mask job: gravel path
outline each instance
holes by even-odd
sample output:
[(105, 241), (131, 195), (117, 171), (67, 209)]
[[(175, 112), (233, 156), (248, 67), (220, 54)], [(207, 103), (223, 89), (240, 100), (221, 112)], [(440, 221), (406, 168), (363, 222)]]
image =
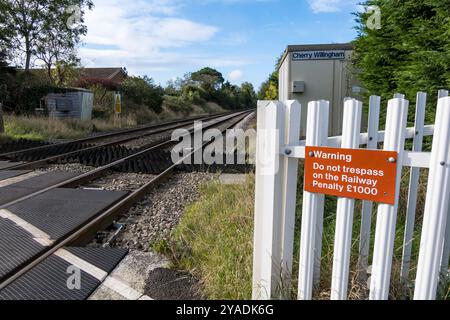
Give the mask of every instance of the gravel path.
[(119, 247), (124, 247), (134, 250), (149, 251), (151, 243), (160, 240), (168, 238), (172, 230), (177, 226), (186, 206), (197, 200), (199, 195), (198, 190), (201, 185), (211, 180), (216, 175), (204, 173), (181, 173), (174, 176), (163, 185), (148, 195), (144, 200), (132, 207), (125, 218), (119, 222), (126, 224), (125, 227), (116, 240), (115, 245)]

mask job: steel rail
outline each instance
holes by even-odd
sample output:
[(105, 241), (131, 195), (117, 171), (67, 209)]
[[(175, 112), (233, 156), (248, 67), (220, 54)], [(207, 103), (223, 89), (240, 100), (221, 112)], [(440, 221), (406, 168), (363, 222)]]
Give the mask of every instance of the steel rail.
[[(203, 143), (202, 146), (194, 150), (147, 183), (127, 196), (99, 215), (76, 230), (70, 235), (65, 238), (58, 241), (44, 253), (27, 264), (12, 275), (0, 283), (0, 290), (4, 289), (7, 286), (29, 271), (49, 257), (58, 250), (65, 246), (77, 243), (85, 234), (93, 231), (94, 229), (99, 230), (98, 227), (103, 225), (118, 215), (129, 209), (130, 207), (163, 181), (168, 178), (178, 165), (182, 164), (187, 159), (192, 156), (197, 152), (202, 150), (220, 135), (216, 135), (211, 141)], [(241, 121), (251, 112), (247, 111), (238, 114), (229, 119), (222, 121), (221, 124), (234, 118), (239, 118), (225, 129), (221, 130), (221, 134)]]

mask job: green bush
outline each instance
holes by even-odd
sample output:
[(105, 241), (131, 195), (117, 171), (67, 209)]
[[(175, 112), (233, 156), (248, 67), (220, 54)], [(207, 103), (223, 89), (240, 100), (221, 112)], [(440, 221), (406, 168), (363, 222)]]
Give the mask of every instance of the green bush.
[(164, 91), (162, 87), (155, 85), (153, 79), (143, 76), (145, 77), (130, 77), (125, 80), (122, 85), (120, 89), (123, 95), (124, 106), (129, 109), (137, 109), (143, 107), (145, 107), (157, 113), (162, 112), (162, 107)]
[[(367, 22), (372, 13), (362, 11), (356, 14), (358, 37), (355, 42), (356, 48), (354, 58), (356, 67), (361, 71), (359, 78), (367, 92), (366, 96), (373, 94), (380, 95), (383, 99), (383, 110), (387, 104), (386, 102), (396, 92), (404, 93), (409, 101), (415, 101), (416, 91), (423, 91), (429, 93), (426, 117), (426, 123), (434, 123), (438, 89), (444, 89), (450, 86), (450, 4), (448, 0), (366, 0), (361, 3), (365, 6), (378, 6), (381, 10), (381, 29), (372, 30), (368, 27)], [(411, 125), (414, 121), (414, 108), (410, 108), (409, 121)], [(382, 123), (384, 123), (384, 112), (382, 112)]]
[(31, 115), (35, 113), (35, 109), (40, 107), (40, 102), (43, 97), (50, 93), (62, 93), (70, 91), (70, 89), (57, 87), (49, 83), (47, 78), (38, 73), (27, 73), (9, 68), (0, 70), (0, 100), (3, 104), (4, 111), (8, 113), (23, 114)]

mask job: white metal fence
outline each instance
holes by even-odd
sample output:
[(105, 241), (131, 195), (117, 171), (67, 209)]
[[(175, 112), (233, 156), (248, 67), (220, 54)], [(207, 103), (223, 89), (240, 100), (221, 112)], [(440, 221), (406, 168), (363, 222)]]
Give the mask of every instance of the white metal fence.
[[(411, 267), (411, 253), (416, 217), (420, 168), (429, 168), (428, 184), (414, 294), (415, 299), (435, 299), (441, 274), (447, 274), (450, 249), (450, 218), (448, 224), (450, 189), (450, 98), (447, 91), (441, 90), (439, 94), (435, 125), (424, 125), (427, 95), (421, 92), (417, 94), (415, 127), (407, 128), (408, 102), (403, 95), (398, 94), (388, 103), (385, 131), (379, 131), (380, 107), (380, 97), (374, 96), (370, 99), (368, 133), (361, 133), (362, 102), (348, 98), (344, 103), (343, 136), (328, 137), (329, 101), (311, 101), (308, 106), (307, 131), (306, 141), (299, 141), (301, 108), (297, 101), (258, 101), (258, 127), (257, 150), (254, 248), (253, 299), (275, 299), (291, 297), (294, 241), (299, 159), (305, 158), (305, 146), (326, 146), (358, 149), (363, 146), (377, 150), (379, 143), (383, 143), (385, 151), (398, 151), (398, 169), (395, 205), (379, 204), (376, 219), (374, 248), (371, 262), (369, 264), (373, 203), (364, 200), (362, 205), (358, 268), (362, 275), (361, 280), (368, 280), (366, 271), (371, 264), (371, 275), (369, 282), (371, 300), (389, 299), (393, 256), (402, 168), (411, 167), (406, 225), (404, 240), (401, 276), (407, 280)], [(298, 288), (298, 299), (305, 300), (312, 299), (314, 290), (320, 281), (320, 265), (321, 261), (325, 195), (303, 191), (303, 201), (300, 237)], [(331, 296), (335, 300), (347, 299), (348, 293), (355, 199), (339, 198), (337, 206)], [(434, 136), (432, 153), (422, 152), (423, 139), (427, 136)], [(413, 139), (413, 151), (405, 151), (406, 139)]]

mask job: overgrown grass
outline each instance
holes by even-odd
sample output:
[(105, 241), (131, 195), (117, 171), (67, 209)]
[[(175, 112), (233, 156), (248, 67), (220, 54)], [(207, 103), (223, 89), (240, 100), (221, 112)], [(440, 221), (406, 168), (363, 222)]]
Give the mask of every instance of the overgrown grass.
[(200, 189), (200, 200), (188, 207), (179, 225), (173, 234), (173, 241), (169, 243), (159, 243), (153, 247), (158, 251), (170, 255), (175, 267), (191, 271), (201, 279), (203, 293), (210, 299), (251, 299), (251, 293), (253, 218), (253, 199), (254, 187), (253, 178), (249, 177), (248, 182), (241, 186), (231, 186), (223, 185), (213, 181)]
[(5, 134), (0, 134), (0, 143), (6, 143), (12, 140), (11, 139), (10, 137), (9, 137)]
[[(202, 187), (200, 199), (188, 208), (179, 226), (174, 233), (171, 242), (158, 244), (153, 247), (158, 251), (170, 255), (175, 267), (189, 270), (201, 279), (206, 296), (211, 299), (247, 299), (251, 298), (252, 268), (254, 181), (254, 176), (249, 176), (246, 184), (242, 186), (225, 186), (214, 182)], [(402, 255), (408, 191), (409, 174), (406, 169), (403, 174), (401, 195), (396, 233), (390, 299), (408, 299), (412, 297), (413, 280), (415, 279), (423, 215), (418, 213), (414, 235), (410, 279), (409, 286), (405, 287), (400, 280), (400, 267)], [(329, 299), (330, 293), (333, 259), (337, 201), (336, 197), (327, 197), (325, 204), (322, 256), (321, 267), (321, 281), (314, 299)], [(349, 282), (349, 298), (355, 300), (368, 299), (367, 284), (359, 282), (358, 277), (361, 270), (357, 270), (357, 266), (361, 218), (361, 202), (357, 201), (355, 213), (351, 260), (351, 272)], [(303, 183), (303, 173), (300, 169), (299, 178), (293, 274), (292, 299), (296, 298), (299, 252), (299, 247)], [(423, 212), (426, 192), (427, 171), (423, 170), (418, 191), (419, 195), (417, 212)], [(373, 252), (376, 218), (376, 205), (374, 205), (372, 221), (372, 231), (371, 252)], [(447, 286), (440, 294), (441, 299), (448, 299), (449, 289)]]
[(117, 119), (98, 119), (91, 121), (63, 120), (41, 117), (11, 116), (5, 116), (5, 132), (7, 136), (13, 139), (47, 140), (56, 139), (72, 139), (82, 137), (96, 131), (106, 131), (118, 128), (125, 128), (134, 126), (137, 123), (128, 117), (124, 117)]
[[(164, 107), (161, 113), (157, 114), (149, 110), (145, 109), (137, 110), (117, 117), (113, 115), (102, 118), (96, 118), (91, 121), (67, 120), (54, 119), (45, 117), (29, 116), (18, 116), (8, 115), (4, 117), (5, 123), (5, 136), (14, 139), (46, 140), (63, 139), (73, 139), (83, 137), (91, 133), (96, 132), (108, 131), (116, 129), (123, 129), (137, 126), (143, 124), (148, 124), (184, 118), (186, 114), (173, 111)], [(191, 109), (189, 116), (223, 112), (224, 110), (218, 106), (213, 104), (207, 104), (203, 107), (196, 107)]]

